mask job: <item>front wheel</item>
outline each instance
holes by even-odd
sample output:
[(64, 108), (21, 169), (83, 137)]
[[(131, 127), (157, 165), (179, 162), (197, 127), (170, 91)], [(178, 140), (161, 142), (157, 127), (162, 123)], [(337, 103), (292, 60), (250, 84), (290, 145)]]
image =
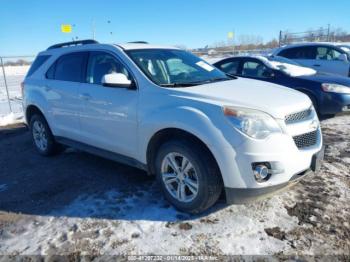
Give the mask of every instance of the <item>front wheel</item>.
[(48, 156), (53, 154), (59, 152), (62, 147), (62, 146), (56, 143), (53, 136), (51, 131), (45, 119), (42, 115), (37, 114), (37, 115), (32, 116), (30, 120), (30, 128), (32, 135), (33, 143), (38, 152), (42, 155)]
[(178, 141), (171, 141), (162, 145), (157, 155), (156, 162), (157, 178), (161, 186), (167, 200), (179, 210), (190, 213), (199, 213), (207, 209), (217, 201), (222, 191), (222, 182), (220, 173), (215, 162), (207, 151), (199, 145), (180, 140)]

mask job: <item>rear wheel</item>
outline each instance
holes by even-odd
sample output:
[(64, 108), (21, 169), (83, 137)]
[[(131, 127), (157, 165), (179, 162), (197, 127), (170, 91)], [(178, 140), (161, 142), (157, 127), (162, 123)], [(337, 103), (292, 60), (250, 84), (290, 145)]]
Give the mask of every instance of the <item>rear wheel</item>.
[(159, 150), (157, 155), (156, 162), (157, 178), (161, 186), (167, 200), (178, 209), (185, 212), (194, 213), (198, 213), (207, 209), (217, 201), (222, 191), (222, 182), (219, 170), (209, 153), (203, 150), (200, 146), (181, 140), (175, 140), (163, 144)]
[(62, 149), (62, 146), (56, 143), (53, 136), (51, 131), (45, 119), (42, 115), (37, 114), (33, 116), (32, 116), (30, 120), (30, 128), (34, 145), (38, 152), (42, 155), (48, 156), (58, 152)]

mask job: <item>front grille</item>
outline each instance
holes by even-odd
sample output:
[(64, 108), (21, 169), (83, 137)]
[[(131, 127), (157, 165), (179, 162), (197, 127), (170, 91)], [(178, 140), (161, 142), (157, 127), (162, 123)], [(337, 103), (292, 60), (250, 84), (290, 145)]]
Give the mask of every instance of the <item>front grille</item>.
[(312, 110), (310, 107), (309, 109), (295, 113), (285, 116), (285, 123), (288, 124), (300, 121), (307, 119), (310, 115), (312, 111)]
[(300, 135), (298, 135), (293, 137), (295, 143), (298, 148), (300, 149), (312, 146), (316, 144), (317, 142), (317, 130), (314, 131)]

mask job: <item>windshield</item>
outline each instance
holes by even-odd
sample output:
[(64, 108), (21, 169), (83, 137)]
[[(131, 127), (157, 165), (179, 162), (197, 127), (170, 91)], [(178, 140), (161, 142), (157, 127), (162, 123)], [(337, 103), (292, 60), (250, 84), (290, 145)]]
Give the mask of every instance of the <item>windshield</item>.
[(231, 79), (222, 72), (194, 55), (188, 52), (182, 50), (162, 49), (143, 49), (139, 50), (130, 50), (126, 52), (130, 57), (147, 76), (152, 81), (158, 85), (166, 87), (180, 87), (196, 85), (219, 81), (223, 81)]

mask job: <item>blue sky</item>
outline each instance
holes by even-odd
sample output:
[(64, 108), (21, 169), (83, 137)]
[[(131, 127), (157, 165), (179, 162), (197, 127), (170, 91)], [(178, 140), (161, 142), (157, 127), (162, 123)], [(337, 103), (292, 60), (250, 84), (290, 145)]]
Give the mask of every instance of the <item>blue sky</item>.
[[(278, 36), (279, 30), (301, 31), (313, 28), (326, 27), (329, 22), (334, 27), (341, 27), (350, 32), (350, 20), (349, 16), (350, 0), (320, 0), (316, 1), (298, 0), (252, 0), (246, 1), (224, 0), (117, 0), (87, 0), (83, 1), (75, 0), (0, 0), (1, 13), (0, 18), (0, 55), (19, 55), (34, 54), (54, 43), (71, 40), (75, 36), (81, 38), (91, 38), (91, 22), (95, 20), (96, 38), (102, 42), (121, 42), (137, 40), (143, 40), (159, 44), (180, 44), (190, 48), (201, 47), (221, 41), (226, 41), (227, 32), (234, 30), (236, 36), (243, 35), (259, 35), (266, 41)], [(73, 34), (63, 34), (60, 30), (60, 25), (65, 23), (74, 24)]]

